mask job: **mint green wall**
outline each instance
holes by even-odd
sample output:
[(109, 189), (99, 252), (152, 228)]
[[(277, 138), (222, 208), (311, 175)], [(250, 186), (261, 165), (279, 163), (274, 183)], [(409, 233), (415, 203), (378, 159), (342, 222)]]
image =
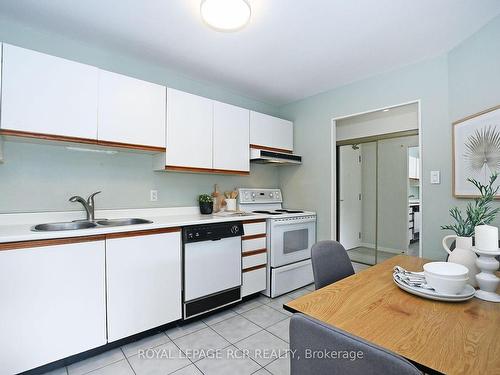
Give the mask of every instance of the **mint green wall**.
[[(215, 182), (224, 190), (245, 186), (254, 187), (275, 187), (279, 185), (278, 171), (273, 166), (252, 166), (250, 177), (153, 172), (151, 156), (142, 154), (122, 153), (115, 155), (94, 154), (68, 151), (65, 147), (4, 142), (4, 164), (0, 164), (0, 213), (56, 210), (81, 209), (76, 205), (66, 201), (73, 194), (84, 195), (96, 190), (104, 190), (97, 200), (97, 208), (133, 208), (195, 205), (195, 199), (198, 194), (211, 191)], [(0, 17), (0, 41), (100, 67), (105, 69), (161, 84), (254, 110), (270, 114), (276, 114), (277, 108), (206, 83), (196, 81), (175, 73), (165, 67), (79, 43), (67, 38), (27, 27)], [(150, 189), (159, 189), (159, 201), (149, 202)]]
[[(432, 60), (413, 65), (339, 88), (283, 107), (282, 112), (283, 116), (295, 121), (295, 143), (297, 152), (303, 154), (304, 166), (298, 169), (282, 169), (280, 173), (280, 182), (287, 205), (306, 207), (318, 211), (318, 239), (331, 238), (331, 167), (331, 120), (334, 118), (421, 99), (423, 174), (424, 178), (422, 194), (424, 198), (423, 216), (424, 241), (427, 245), (424, 256), (436, 256), (440, 255), (439, 242), (441, 235), (437, 224), (447, 219), (447, 212), (435, 212), (431, 207), (426, 213), (426, 207), (447, 206), (450, 202), (451, 181), (448, 175), (451, 157), (447, 144), (451, 136), (448, 118), (448, 100), (447, 59), (445, 55)], [(434, 169), (442, 171), (442, 183), (438, 185), (430, 185), (425, 177)]]
[[(415, 100), (421, 100), (421, 133), (423, 169), (422, 173), (423, 255), (429, 258), (443, 258), (445, 254), (440, 245), (444, 233), (438, 228), (441, 224), (449, 222), (448, 209), (455, 204), (465, 204), (452, 198), (451, 187), (451, 120), (473, 113), (500, 103), (500, 17), (497, 17), (477, 33), (447, 54), (320, 94), (282, 107), (281, 112), (284, 117), (295, 121), (295, 143), (297, 152), (303, 154), (304, 166), (298, 169), (287, 168), (280, 171), (280, 182), (287, 205), (308, 207), (318, 212), (318, 239), (331, 238), (331, 166), (331, 119), (338, 117)], [(432, 186), (429, 182), (429, 170), (441, 170), (441, 184)]]
[[(152, 171), (152, 156), (144, 154), (120, 153), (113, 155), (80, 152), (67, 150), (63, 147), (22, 143), (5, 142), (5, 163), (0, 165), (0, 213), (65, 210), (81, 210), (80, 205), (68, 202), (68, 198), (74, 194), (85, 196), (93, 191), (102, 190), (102, 194), (96, 197), (97, 207), (101, 209), (188, 206), (196, 206), (196, 197), (201, 193), (210, 193), (217, 182), (222, 191), (242, 186), (257, 187), (274, 187), (278, 185), (275, 167), (263, 165), (252, 165), (250, 177), (157, 172)], [(149, 202), (150, 189), (158, 189), (160, 199), (156, 202)]]
[[(449, 52), (449, 96), (450, 102), (449, 109), (450, 123), (475, 113), (500, 105), (500, 17), (496, 17), (478, 32)], [(455, 200), (456, 204), (461, 207), (465, 207), (467, 200)], [(500, 217), (493, 223), (500, 228)]]
[(450, 120), (454, 121), (495, 106), (500, 105), (500, 17), (497, 17), (478, 32), (459, 45), (449, 53), (449, 74)]

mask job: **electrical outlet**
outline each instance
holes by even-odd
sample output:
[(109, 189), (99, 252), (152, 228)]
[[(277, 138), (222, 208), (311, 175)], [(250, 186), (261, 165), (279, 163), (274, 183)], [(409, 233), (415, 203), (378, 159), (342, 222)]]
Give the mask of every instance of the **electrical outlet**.
[(151, 190), (150, 193), (150, 201), (154, 202), (157, 201), (158, 201), (158, 190)]

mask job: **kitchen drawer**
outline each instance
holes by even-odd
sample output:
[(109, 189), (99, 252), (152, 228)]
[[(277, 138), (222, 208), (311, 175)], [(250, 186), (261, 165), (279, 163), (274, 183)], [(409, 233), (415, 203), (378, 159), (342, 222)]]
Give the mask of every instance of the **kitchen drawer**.
[(259, 238), (251, 239), (242, 241), (242, 252), (252, 251), (266, 248), (266, 237), (261, 237)]
[(267, 262), (267, 252), (264, 252), (259, 254), (248, 256), (244, 256), (242, 259), (242, 268), (245, 269), (256, 266), (264, 264), (268, 263)]
[(242, 297), (248, 296), (248, 295), (262, 291), (266, 289), (266, 267), (255, 270), (243, 273), (243, 282), (241, 292)]
[(246, 236), (260, 234), (265, 234), (266, 232), (266, 221), (261, 221), (263, 222), (245, 223), (243, 224), (244, 228), (244, 235)]

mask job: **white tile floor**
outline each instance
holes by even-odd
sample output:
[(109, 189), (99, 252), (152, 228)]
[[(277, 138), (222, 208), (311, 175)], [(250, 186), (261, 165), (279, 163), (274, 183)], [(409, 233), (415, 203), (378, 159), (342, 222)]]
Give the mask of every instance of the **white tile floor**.
[[(314, 286), (310, 285), (274, 299), (261, 295), (255, 298), (209, 316), (182, 326), (172, 328), (163, 333), (157, 334), (51, 372), (46, 375), (165, 375), (169, 374), (182, 375), (223, 375), (227, 374), (250, 375), (289, 375), (289, 361), (285, 354), (289, 346), (289, 323), (291, 314), (282, 309), (282, 304), (314, 290)], [(357, 273), (368, 266), (352, 263)], [(258, 355), (268, 349), (269, 356)]]

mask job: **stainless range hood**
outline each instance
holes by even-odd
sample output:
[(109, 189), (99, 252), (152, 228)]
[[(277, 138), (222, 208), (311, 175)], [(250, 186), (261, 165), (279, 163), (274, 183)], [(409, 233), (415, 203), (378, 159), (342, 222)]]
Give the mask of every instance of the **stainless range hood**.
[(296, 164), (294, 165), (301, 164), (302, 160), (301, 156), (296, 155), (288, 153), (279, 152), (257, 149), (251, 148), (250, 153), (250, 161), (255, 163), (266, 164), (274, 164), (278, 165), (283, 164), (285, 165)]

